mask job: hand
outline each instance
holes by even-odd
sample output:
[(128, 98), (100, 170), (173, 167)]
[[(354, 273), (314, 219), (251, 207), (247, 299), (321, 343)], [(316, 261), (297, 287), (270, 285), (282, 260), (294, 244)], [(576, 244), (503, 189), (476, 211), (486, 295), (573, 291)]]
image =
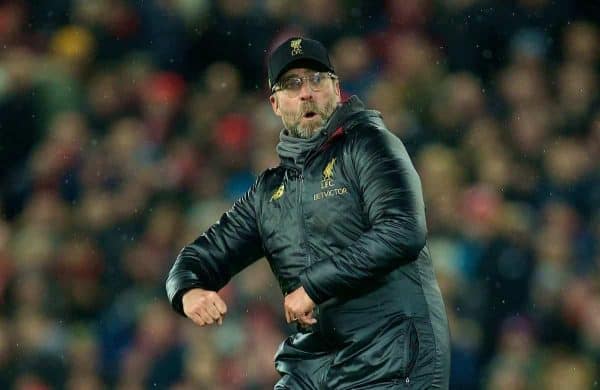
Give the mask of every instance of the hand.
[(285, 296), (284, 303), (284, 309), (287, 323), (295, 322), (296, 321), (302, 326), (309, 326), (316, 323), (318, 321), (313, 316), (313, 311), (315, 304), (311, 298), (306, 293), (303, 287), (301, 287)]
[(182, 298), (183, 310), (186, 316), (199, 326), (203, 326), (212, 324), (216, 322), (220, 325), (222, 324), (223, 318), (227, 311), (227, 306), (221, 298), (216, 292), (198, 288), (194, 288), (186, 292)]

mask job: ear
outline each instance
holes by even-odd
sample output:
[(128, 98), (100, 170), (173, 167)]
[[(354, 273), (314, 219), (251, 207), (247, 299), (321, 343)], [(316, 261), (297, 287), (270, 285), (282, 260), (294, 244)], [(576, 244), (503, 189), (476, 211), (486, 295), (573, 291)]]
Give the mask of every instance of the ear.
[(272, 108), (274, 112), (277, 116), (281, 116), (278, 99), (276, 98), (274, 94), (272, 94), (269, 98)]
[(334, 85), (335, 93), (338, 98), (338, 100), (341, 100), (341, 92), (339, 79), (336, 79)]

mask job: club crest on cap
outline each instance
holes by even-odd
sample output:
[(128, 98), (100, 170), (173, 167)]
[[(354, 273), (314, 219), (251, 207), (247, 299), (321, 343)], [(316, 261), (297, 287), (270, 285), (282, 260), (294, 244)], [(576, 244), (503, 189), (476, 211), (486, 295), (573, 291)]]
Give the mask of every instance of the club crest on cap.
[(303, 51), (301, 46), (302, 40), (303, 39), (299, 38), (290, 41), (291, 51), (291, 55), (293, 56), (303, 54)]

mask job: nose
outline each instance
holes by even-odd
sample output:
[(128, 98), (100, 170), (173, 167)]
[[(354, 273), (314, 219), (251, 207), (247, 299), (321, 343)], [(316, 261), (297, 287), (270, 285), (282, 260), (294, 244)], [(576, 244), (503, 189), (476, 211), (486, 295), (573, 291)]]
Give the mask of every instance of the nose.
[(304, 79), (300, 89), (300, 94), (299, 96), (302, 101), (311, 100), (313, 99), (313, 92), (312, 88), (308, 85), (308, 80)]

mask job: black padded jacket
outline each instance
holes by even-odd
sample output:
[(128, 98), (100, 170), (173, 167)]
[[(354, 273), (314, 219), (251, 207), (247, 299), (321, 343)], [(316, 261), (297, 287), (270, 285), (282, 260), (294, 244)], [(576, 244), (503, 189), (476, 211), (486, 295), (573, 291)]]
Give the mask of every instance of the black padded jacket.
[(281, 345), (274, 364), (283, 377), (275, 388), (306, 389), (382, 389), (409, 384), (416, 388), (446, 388), (448, 384), (449, 362), (449, 334), (445, 310), (426, 243), (427, 234), (424, 205), (420, 181), (402, 142), (386, 128), (378, 111), (365, 110), (358, 98), (352, 97), (336, 109), (323, 132), (323, 140), (300, 165), (283, 157), (280, 166), (263, 172), (245, 195), (214, 225), (180, 252), (168, 276), (166, 289), (173, 308), (182, 315), (181, 294), (194, 287), (218, 291), (237, 273), (261, 257), (266, 257), (283, 293), (287, 294), (302, 285), (317, 305), (315, 313), (318, 322), (309, 330), (292, 336)]

